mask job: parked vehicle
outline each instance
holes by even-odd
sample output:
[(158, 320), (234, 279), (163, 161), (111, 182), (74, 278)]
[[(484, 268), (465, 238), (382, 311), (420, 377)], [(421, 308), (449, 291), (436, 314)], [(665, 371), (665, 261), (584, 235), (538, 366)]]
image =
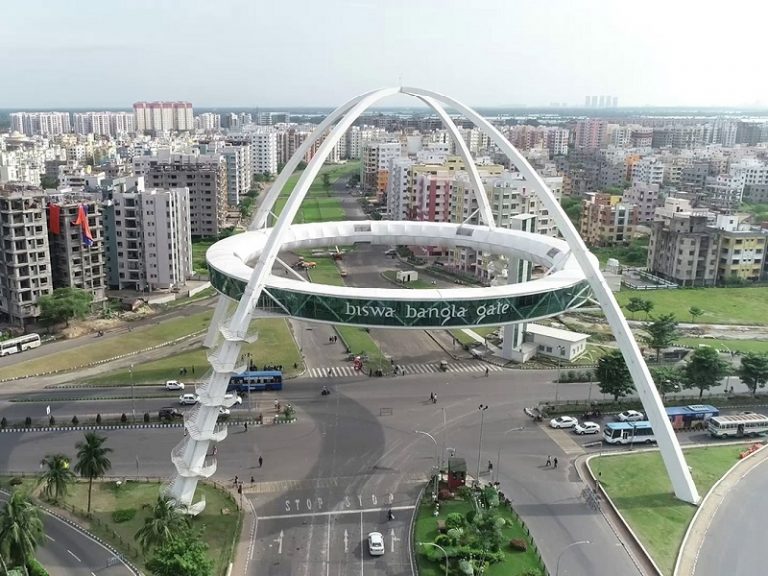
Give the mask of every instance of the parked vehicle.
[(179, 404), (184, 405), (192, 405), (197, 404), (199, 400), (197, 395), (191, 393), (182, 394), (179, 398)]
[(620, 444), (624, 445), (638, 443), (652, 443), (656, 442), (655, 436), (649, 421), (638, 421), (636, 422), (614, 422), (606, 424), (603, 431), (603, 441), (610, 444)]
[(165, 389), (168, 390), (184, 390), (185, 386), (185, 384), (176, 380), (168, 380), (165, 385)]
[(768, 431), (768, 417), (761, 414), (750, 413), (746, 414), (742, 413), (736, 415), (712, 417), (709, 421), (708, 431), (713, 438), (756, 436), (764, 434)]
[(578, 423), (577, 418), (570, 416), (565, 415), (554, 418), (550, 421), (550, 427), (558, 429), (563, 428), (571, 428), (575, 427)]
[(635, 422), (644, 420), (644, 413), (634, 410), (627, 410), (622, 412), (617, 415), (617, 420), (621, 422)]
[(593, 434), (598, 434), (600, 431), (600, 425), (594, 422), (586, 421), (576, 424), (574, 427), (574, 433), (578, 435)]

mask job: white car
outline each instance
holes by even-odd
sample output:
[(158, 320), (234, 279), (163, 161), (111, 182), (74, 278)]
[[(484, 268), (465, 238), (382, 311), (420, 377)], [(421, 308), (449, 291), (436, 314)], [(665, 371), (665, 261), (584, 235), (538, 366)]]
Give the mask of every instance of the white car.
[(593, 434), (598, 434), (600, 431), (600, 425), (594, 422), (586, 421), (577, 424), (574, 428), (574, 433), (578, 435)]
[(195, 394), (188, 393), (182, 394), (179, 398), (179, 404), (184, 405), (192, 405), (197, 404), (199, 399)]
[(378, 532), (372, 532), (368, 534), (368, 546), (369, 552), (371, 556), (382, 556), (385, 552), (384, 540), (382, 534)]
[(622, 422), (631, 422), (640, 421), (644, 419), (644, 413), (634, 410), (627, 410), (618, 414), (617, 419)]
[(232, 401), (234, 398), (234, 404), (232, 405), (241, 405), (243, 401), (242, 397), (238, 396), (240, 395), (235, 396), (235, 395), (231, 393), (227, 393), (224, 397), (225, 401)]
[(219, 407), (219, 416), (226, 417), (230, 415), (232, 411), (228, 408), (221, 406), (223, 407)]
[(550, 422), (550, 427), (558, 429), (559, 428), (572, 428), (578, 424), (577, 418), (570, 416), (558, 416), (560, 417), (553, 418)]
[(165, 389), (168, 390), (184, 390), (185, 386), (185, 384), (176, 380), (168, 380), (165, 384)]

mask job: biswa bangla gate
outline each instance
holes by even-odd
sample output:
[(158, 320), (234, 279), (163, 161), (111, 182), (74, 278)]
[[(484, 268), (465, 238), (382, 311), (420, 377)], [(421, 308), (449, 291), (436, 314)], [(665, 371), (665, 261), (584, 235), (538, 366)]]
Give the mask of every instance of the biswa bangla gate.
[[(697, 504), (699, 496), (650, 375), (627, 324), (599, 269), (598, 265), (548, 187), (521, 154), (493, 126), (473, 110), (447, 96), (415, 87), (383, 88), (354, 98), (333, 111), (298, 149), (273, 184), (247, 232), (220, 241), (208, 250), (207, 257), (212, 284), (221, 294), (204, 344), (209, 350), (210, 373), (197, 390), (201, 402), (185, 417), (186, 435), (170, 454), (177, 473), (165, 491), (188, 513), (197, 514), (205, 507), (205, 500), (193, 502), (197, 481), (215, 474), (216, 462), (211, 445), (226, 439), (227, 426), (217, 423), (219, 407), (233, 404), (224, 397), (230, 376), (247, 368), (240, 364), (242, 342), (253, 342), (258, 336), (248, 332), (253, 315), (278, 314), (315, 322), (401, 329), (449, 328), (491, 325), (513, 326), (578, 308), (593, 294), (603, 310), (625, 358), (643, 406), (651, 422), (677, 498)], [(477, 210), (466, 222), (359, 221), (293, 225), (293, 221), (305, 195), (329, 153), (350, 126), (364, 111), (384, 98), (400, 93), (418, 98), (438, 114), (455, 143), (476, 194)], [(320, 285), (308, 282), (278, 258), (279, 251), (358, 243), (460, 247), (500, 256), (509, 261), (510, 284), (479, 288), (404, 290)], [(468, 149), (443, 105), (453, 108), (485, 132), (522, 175), (554, 219), (564, 241), (518, 229), (503, 229), (495, 226), (488, 199)], [(273, 227), (266, 226), (273, 207), (287, 181), (311, 147), (322, 138), (322, 143), (302, 174)], [(545, 276), (529, 282), (518, 272), (532, 263), (547, 270)], [(271, 274), (275, 263), (285, 267), (286, 276)], [(476, 216), (484, 225), (468, 224)]]

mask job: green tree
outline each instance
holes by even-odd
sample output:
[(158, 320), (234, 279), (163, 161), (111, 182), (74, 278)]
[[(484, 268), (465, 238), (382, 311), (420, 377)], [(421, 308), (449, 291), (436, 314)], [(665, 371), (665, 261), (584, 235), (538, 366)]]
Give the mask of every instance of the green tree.
[(38, 509), (34, 506), (26, 495), (16, 489), (0, 511), (0, 555), (8, 566), (26, 566), (33, 559), (37, 545), (41, 543), (44, 536), (42, 520)]
[(89, 312), (93, 297), (91, 293), (77, 288), (66, 287), (54, 289), (51, 295), (41, 296), (38, 300), (41, 310), (41, 319), (43, 323), (51, 325), (64, 322), (68, 325), (70, 319), (75, 318), (84, 318)]
[(634, 319), (634, 313), (644, 310), (644, 300), (640, 298), (636, 297), (631, 297), (629, 301), (625, 306), (627, 310), (631, 313), (632, 319)]
[(661, 349), (666, 348), (672, 345), (678, 336), (677, 325), (674, 314), (669, 314), (661, 315), (645, 328), (649, 335), (647, 342), (650, 347), (656, 350), (656, 362), (660, 363), (660, 353)]
[(326, 189), (330, 188), (331, 185), (330, 180), (330, 175), (326, 172), (325, 171), (322, 175), (322, 183), (324, 188)]
[(44, 189), (53, 189), (57, 188), (59, 184), (59, 180), (55, 176), (41, 175), (40, 180), (40, 187)]
[(598, 385), (602, 393), (612, 395), (615, 402), (619, 398), (625, 396), (634, 390), (634, 384), (622, 354), (620, 350), (611, 350), (610, 352), (599, 359), (596, 370), (596, 376), (598, 380)]
[(563, 196), (561, 199), (561, 205), (564, 211), (575, 227), (579, 230), (581, 213), (583, 203), (582, 199), (568, 196)]
[(213, 563), (207, 554), (207, 545), (203, 543), (198, 535), (186, 533), (184, 535), (172, 537), (167, 543), (156, 548), (154, 554), (146, 565), (153, 576), (209, 576), (213, 575)]
[(749, 352), (742, 356), (740, 366), (736, 372), (740, 379), (749, 389), (755, 397), (758, 386), (763, 389), (768, 381), (768, 354), (763, 353), (761, 354)]
[(75, 466), (75, 471), (82, 476), (88, 478), (89, 482), (87, 508), (87, 512), (90, 516), (91, 506), (92, 485), (94, 479), (104, 476), (111, 468), (111, 462), (107, 456), (113, 449), (104, 446), (104, 442), (108, 439), (106, 437), (100, 436), (94, 432), (88, 432), (84, 435), (85, 441), (76, 443), (77, 453), (77, 462)]
[(70, 468), (70, 461), (68, 457), (62, 454), (53, 454), (51, 455), (46, 455), (41, 462), (44, 470), (39, 482), (43, 484), (43, 493), (46, 498), (56, 503), (62, 497), (66, 496), (70, 485), (74, 482), (75, 478), (74, 474)]
[(704, 310), (697, 306), (691, 306), (693, 307), (689, 308), (688, 312), (691, 317), (691, 323), (695, 323), (696, 318), (703, 315), (704, 314)]
[(651, 371), (654, 383), (662, 398), (665, 398), (666, 394), (679, 391), (683, 381), (684, 376), (681, 370), (673, 367), (653, 367)]
[(648, 320), (650, 314), (655, 306), (653, 301), (648, 300), (642, 300), (642, 306), (641, 310), (645, 312), (646, 316), (646, 320)]
[(707, 346), (703, 346), (696, 349), (692, 354), (683, 370), (684, 376), (683, 384), (688, 389), (698, 388), (700, 392), (699, 397), (703, 397), (703, 392), (714, 386), (718, 385), (720, 381), (726, 374), (727, 363), (721, 359), (718, 352), (713, 348)]
[(187, 517), (177, 510), (174, 501), (166, 496), (159, 495), (153, 508), (151, 516), (145, 519), (145, 524), (135, 533), (135, 539), (139, 544), (144, 554), (151, 548), (166, 545), (174, 536), (188, 531), (189, 525)]

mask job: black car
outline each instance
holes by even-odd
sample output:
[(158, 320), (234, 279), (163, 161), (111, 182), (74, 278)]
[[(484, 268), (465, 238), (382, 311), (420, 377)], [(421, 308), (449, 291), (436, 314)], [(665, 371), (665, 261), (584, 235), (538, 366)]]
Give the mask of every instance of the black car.
[(160, 420), (172, 420), (178, 418), (183, 418), (183, 413), (177, 409), (173, 407), (164, 407), (160, 409), (158, 415)]

